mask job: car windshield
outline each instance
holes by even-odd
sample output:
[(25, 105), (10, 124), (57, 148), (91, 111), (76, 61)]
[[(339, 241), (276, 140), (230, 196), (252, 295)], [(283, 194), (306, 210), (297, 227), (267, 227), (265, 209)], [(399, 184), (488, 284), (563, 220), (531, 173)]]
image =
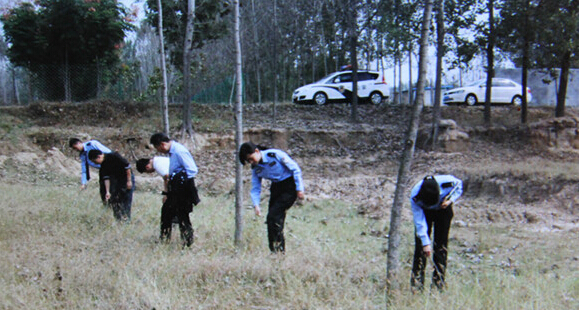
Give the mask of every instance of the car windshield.
[(476, 81), (465, 85), (464, 87), (470, 87), (477, 86), (483, 82), (484, 81), (478, 80), (480, 81)]
[(331, 74), (330, 74), (326, 76), (315, 82), (315, 84), (320, 84), (322, 83), (332, 76), (336, 75), (333, 73)]

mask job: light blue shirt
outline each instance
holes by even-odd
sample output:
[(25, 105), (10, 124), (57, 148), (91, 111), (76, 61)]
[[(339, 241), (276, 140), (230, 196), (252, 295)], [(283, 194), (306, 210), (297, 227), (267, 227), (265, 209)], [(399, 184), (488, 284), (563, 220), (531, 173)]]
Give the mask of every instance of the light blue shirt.
[(96, 140), (90, 140), (90, 141), (83, 143), (84, 148), (82, 152), (80, 152), (81, 170), (81, 184), (83, 185), (87, 183), (87, 164), (95, 168), (100, 169), (100, 165), (95, 163), (88, 159), (88, 152), (91, 150), (99, 150), (104, 153), (111, 153), (111, 150)]
[(172, 139), (171, 146), (169, 152), (169, 176), (173, 177), (173, 175), (182, 171), (186, 171), (188, 178), (193, 178), (198, 174), (198, 169), (194, 160), (190, 152), (181, 144), (173, 140)]
[(414, 222), (416, 230), (416, 235), (421, 241), (423, 246), (430, 245), (431, 241), (427, 233), (427, 226), (424, 209), (431, 210), (440, 210), (440, 204), (445, 200), (446, 196), (450, 194), (448, 198), (451, 202), (455, 202), (462, 194), (462, 181), (459, 179), (451, 175), (438, 175), (434, 177), (438, 184), (439, 184), (440, 194), (438, 201), (435, 205), (429, 206), (424, 205), (421, 201), (415, 201), (414, 197), (418, 194), (423, 181), (418, 182), (412, 189), (410, 195), (410, 199)]
[(252, 167), (252, 183), (251, 196), (254, 207), (260, 203), (261, 185), (262, 178), (268, 179), (275, 183), (285, 180), (288, 178), (293, 176), (296, 186), (296, 191), (303, 191), (304, 189), (301, 170), (297, 163), (284, 152), (276, 149), (268, 149), (266, 150), (260, 151), (262, 160), (260, 163)]

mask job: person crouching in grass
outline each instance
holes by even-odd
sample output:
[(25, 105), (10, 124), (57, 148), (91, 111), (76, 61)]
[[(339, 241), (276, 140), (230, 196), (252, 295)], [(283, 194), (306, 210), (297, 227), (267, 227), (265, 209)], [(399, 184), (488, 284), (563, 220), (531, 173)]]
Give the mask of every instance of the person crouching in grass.
[(88, 154), (89, 159), (95, 163), (100, 165), (99, 176), (104, 181), (105, 191), (105, 200), (113, 210), (115, 218), (120, 221), (130, 222), (131, 214), (131, 210), (132, 198), (134, 190), (134, 176), (132, 172), (130, 163), (117, 152), (113, 152), (105, 154), (99, 150), (91, 150)]

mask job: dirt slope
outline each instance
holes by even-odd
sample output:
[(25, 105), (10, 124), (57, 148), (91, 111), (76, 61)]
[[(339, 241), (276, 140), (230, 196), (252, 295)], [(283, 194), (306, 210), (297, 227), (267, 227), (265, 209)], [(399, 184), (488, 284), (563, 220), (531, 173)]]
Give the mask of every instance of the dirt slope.
[[(458, 107), (445, 107), (441, 113), (445, 121), (440, 140), (441, 148), (435, 152), (427, 150), (431, 111), (425, 108), (412, 173), (411, 184), (430, 173), (451, 173), (464, 180), (466, 189), (456, 220), (459, 225), (520, 224), (539, 230), (579, 230), (579, 198), (575, 197), (579, 189), (577, 161), (579, 157), (578, 119), (574, 110), (568, 110), (568, 117), (557, 119), (549, 117), (554, 114), (551, 108), (530, 108), (529, 125), (519, 125), (520, 111), (511, 107), (494, 107), (492, 116), (493, 124), (490, 128), (483, 126), (482, 108)], [(314, 202), (319, 199), (341, 199), (356, 205), (362, 215), (379, 218), (388, 215), (393, 197), (400, 154), (410, 112), (409, 106), (360, 106), (358, 123), (351, 122), (349, 105), (310, 106), (278, 105), (274, 122), (272, 104), (244, 106), (245, 137), (255, 142), (286, 150), (302, 166), (309, 201)], [(84, 139), (97, 139), (131, 159), (156, 154), (147, 143), (149, 136), (159, 128), (160, 116), (156, 105), (104, 101), (78, 104), (37, 104), (26, 107), (1, 108), (0, 113), (0, 177), (6, 179), (15, 175), (32, 182), (41, 178), (29, 175), (56, 173), (60, 175), (75, 176), (80, 172), (75, 154), (68, 149), (67, 140), (74, 136)], [(175, 137), (190, 148), (200, 168), (199, 187), (208, 194), (230, 193), (233, 189), (235, 157), (233, 135), (233, 115), (231, 107), (216, 105), (195, 105), (193, 110), (196, 133), (194, 139)], [(171, 107), (171, 124), (180, 124), (180, 107)], [(155, 178), (139, 176), (137, 182), (155, 188)], [(171, 131), (179, 132), (177, 125)], [(249, 170), (245, 180), (249, 183)]]

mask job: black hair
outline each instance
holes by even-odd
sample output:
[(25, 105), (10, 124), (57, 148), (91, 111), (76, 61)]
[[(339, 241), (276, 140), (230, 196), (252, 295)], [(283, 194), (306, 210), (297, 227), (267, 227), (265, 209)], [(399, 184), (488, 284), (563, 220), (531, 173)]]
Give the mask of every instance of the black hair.
[(136, 164), (137, 170), (138, 172), (142, 173), (146, 172), (146, 167), (149, 163), (150, 162), (150, 158), (142, 158), (138, 160), (137, 160)]
[(243, 166), (247, 161), (247, 156), (255, 152), (256, 149), (261, 150), (265, 150), (269, 149), (268, 147), (260, 145), (255, 144), (250, 141), (244, 143), (240, 146), (239, 153), (239, 159)]
[(170, 142), (170, 140), (168, 136), (164, 133), (156, 133), (152, 135), (150, 139), (150, 143), (154, 146), (158, 146), (159, 145), (163, 142)]
[(440, 191), (439, 184), (433, 176), (429, 175), (424, 178), (421, 186), (416, 196), (415, 195), (416, 199), (421, 201), (425, 204), (429, 206), (437, 204), (439, 201), (440, 195)]
[(75, 138), (70, 138), (69, 141), (69, 147), (73, 147), (76, 144), (83, 141), (79, 140), (81, 139)]
[(100, 155), (104, 153), (103, 152), (99, 150), (95, 149), (94, 150), (90, 150), (88, 153), (88, 156), (89, 160), (93, 161), (95, 159)]

